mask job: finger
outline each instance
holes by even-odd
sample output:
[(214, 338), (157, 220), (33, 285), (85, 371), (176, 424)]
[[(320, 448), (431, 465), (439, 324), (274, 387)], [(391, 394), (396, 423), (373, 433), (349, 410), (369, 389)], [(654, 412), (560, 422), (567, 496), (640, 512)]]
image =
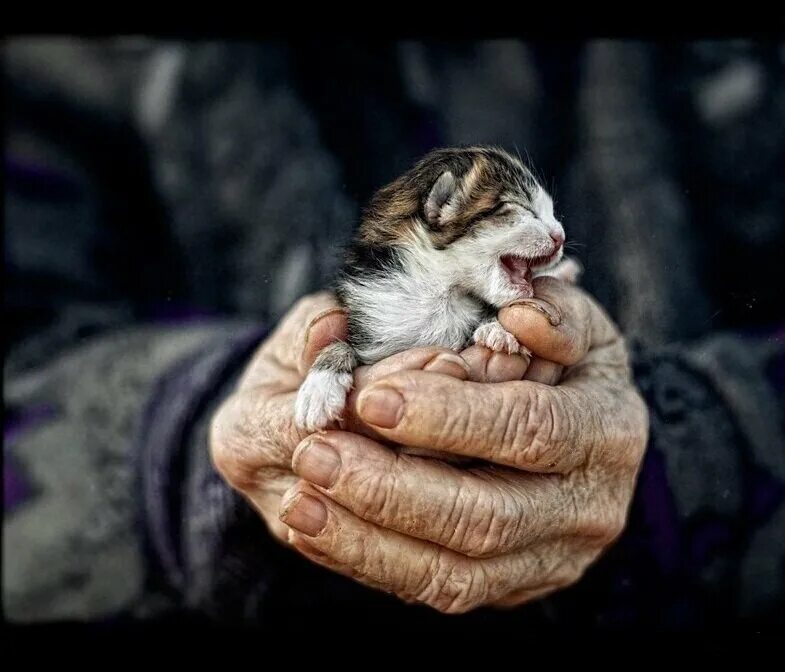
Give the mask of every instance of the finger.
[(278, 475), (267, 478), (264, 489), (252, 489), (242, 494), (246, 500), (261, 516), (271, 535), (283, 544), (288, 545), (288, 539), (290, 528), (279, 519), (279, 512), (283, 495), (300, 480), (291, 471), (281, 469)]
[(398, 353), (384, 359), (371, 366), (359, 366), (355, 371), (354, 387), (360, 390), (383, 377), (399, 371), (410, 370), (423, 370), (435, 373), (439, 373), (463, 380), (467, 379), (470, 374), (470, 368), (467, 362), (458, 354), (446, 348), (436, 347), (419, 347)]
[(533, 356), (530, 364), (523, 377), (524, 380), (541, 383), (552, 386), (557, 384), (561, 378), (564, 367), (561, 365), (539, 357)]
[(434, 374), (440, 374), (464, 381), (469, 375), (469, 366), (458, 354), (446, 348), (434, 347), (424, 347), (409, 350), (390, 356), (371, 366), (358, 367), (354, 374), (354, 384), (347, 398), (346, 409), (341, 425), (343, 429), (362, 433), (376, 439), (383, 439), (380, 435), (357, 418), (352, 410), (356, 405), (357, 396), (369, 385), (393, 373), (409, 370), (422, 370)]
[(550, 277), (540, 277), (533, 280), (535, 298), (522, 300), (501, 309), (498, 318), (503, 327), (517, 338), (519, 342), (540, 357), (564, 365), (571, 365), (581, 360), (592, 346), (600, 345), (619, 338), (619, 334), (605, 313), (591, 297), (578, 287)]
[[(429, 602), (429, 587), (437, 581), (443, 581), (442, 574), (449, 573), (452, 566), (460, 566), (469, 571), (469, 559), (452, 554), (437, 546), (390, 530), (386, 530), (358, 518), (336, 503), (319, 494), (306, 484), (300, 484), (285, 496), (281, 506), (280, 519), (294, 530), (288, 539), (293, 546), (316, 561), (373, 587), (393, 592), (405, 599), (417, 602)], [(445, 590), (444, 600), (449, 599)]]
[[(490, 606), (501, 608), (510, 608), (534, 601), (576, 583), (598, 555), (599, 551), (574, 553), (571, 558), (555, 567), (543, 568), (540, 558), (554, 554), (550, 547), (535, 547), (515, 557), (498, 561), (481, 561), (499, 564), (518, 565), (508, 572), (514, 579), (492, 583), (487, 599), (475, 597), (480, 591), (463, 588), (455, 582), (453, 575), (465, 582), (466, 569), (450, 574), (443, 572), (448, 578), (444, 580), (434, 579), (427, 593), (413, 596), (410, 592), (390, 587), (389, 583), (377, 580), (376, 574), (365, 573), (354, 566), (336, 560), (330, 555), (319, 550), (308, 537), (289, 529), (288, 542), (305, 557), (318, 564), (372, 588), (386, 592), (391, 592), (404, 602), (410, 604), (425, 604), (444, 613), (455, 614), (465, 613), (479, 607)], [(517, 577), (524, 587), (510, 590), (508, 594), (504, 594)]]
[(293, 406), (295, 393), (276, 394), (263, 389), (255, 388), (246, 392), (240, 392), (228, 398), (213, 416), (210, 428), (211, 457), (216, 468), (232, 486), (241, 491), (248, 491), (256, 487), (268, 469), (290, 469), (292, 453), (296, 447), (309, 433), (296, 427), (293, 418)]
[(337, 341), (345, 341), (348, 335), (348, 322), (345, 310), (337, 306), (333, 306), (324, 309), (313, 317), (305, 328), (302, 340), (303, 344), (298, 361), (298, 370), (301, 375), (305, 375), (312, 365), (319, 353), (327, 346)]
[(603, 379), (610, 383), (633, 389), (629, 353), (623, 338), (617, 338), (605, 344), (593, 347), (581, 361), (564, 369), (560, 383), (579, 389), (587, 389), (599, 379)]
[(462, 357), (468, 364), (470, 368), (469, 379), (478, 382), (496, 383), (522, 379), (527, 370), (529, 363), (529, 355), (510, 355), (506, 353), (495, 352), (486, 347), (478, 345), (472, 345), (461, 352)]
[(293, 472), (359, 517), (383, 527), (438, 544), (470, 557), (487, 557), (512, 551), (552, 534), (581, 534), (581, 518), (570, 494), (564, 495), (562, 477), (528, 474), (514, 470), (460, 469), (436, 460), (425, 460), (397, 453), (368, 438), (346, 432), (331, 431), (305, 440), (295, 451), (292, 461)]
[(533, 547), (520, 552), (482, 560), (472, 559), (436, 545), (383, 528), (361, 519), (306, 484), (297, 484), (283, 499), (280, 519), (293, 529), (288, 541), (299, 551), (316, 562), (373, 587), (393, 592), (403, 599), (426, 604), (446, 613), (462, 613), (523, 589), (538, 589), (544, 584), (565, 585), (576, 580), (588, 562), (583, 552), (576, 552), (569, 542), (551, 542)]
[[(292, 373), (303, 373), (300, 369), (306, 350), (312, 361), (315, 356), (311, 352), (342, 336), (341, 325), (346, 321), (334, 296), (326, 291), (301, 298), (281, 320), (254, 355), (238, 383), (237, 388), (241, 390), (265, 384), (272, 380), (277, 380)], [(293, 378), (292, 389), (298, 387), (302, 375), (298, 378)], [(312, 330), (315, 334), (309, 338)]]
[(526, 588), (515, 591), (493, 602), (490, 606), (502, 609), (507, 609), (517, 607), (530, 602), (543, 598), (559, 589), (564, 587), (556, 584), (545, 583), (543, 586), (535, 589)]
[(583, 463), (592, 444), (586, 438), (598, 435), (598, 396), (572, 390), (563, 385), (552, 387), (526, 381), (486, 384), (460, 381), (423, 372), (410, 371), (392, 374), (366, 388), (356, 398), (351, 411), (386, 440), (398, 444), (444, 451), (532, 471), (564, 473)]

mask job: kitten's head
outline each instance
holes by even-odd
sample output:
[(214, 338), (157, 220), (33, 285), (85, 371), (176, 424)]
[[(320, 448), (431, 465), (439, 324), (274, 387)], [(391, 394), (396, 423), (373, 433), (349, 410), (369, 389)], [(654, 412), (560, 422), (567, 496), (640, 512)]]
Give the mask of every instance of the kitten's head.
[(466, 147), (434, 150), (424, 157), (412, 169), (376, 193), (365, 212), (359, 234), (360, 242), (372, 246), (392, 246), (406, 248), (421, 258), (423, 272), (431, 272), (497, 306), (532, 295), (532, 272), (546, 269), (562, 259), (565, 231), (553, 213), (553, 200), (519, 159), (496, 147)]
[(396, 246), (410, 249), (423, 260), (421, 266), (497, 307), (532, 294), (531, 273), (550, 267), (562, 258), (565, 235), (561, 224), (554, 216), (552, 199), (521, 161), (500, 149), (492, 147), (437, 149), (424, 157), (409, 171), (376, 193), (365, 212), (359, 233), (360, 242), (373, 246)]

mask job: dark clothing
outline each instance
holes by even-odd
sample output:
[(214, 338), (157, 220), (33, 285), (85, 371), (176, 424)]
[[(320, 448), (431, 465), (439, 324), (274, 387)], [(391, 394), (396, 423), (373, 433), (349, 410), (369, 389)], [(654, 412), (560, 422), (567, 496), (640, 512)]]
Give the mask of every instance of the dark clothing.
[[(182, 612), (232, 622), (271, 623), (285, 612), (337, 613), (348, 619), (380, 618), (447, 627), (476, 624), (619, 629), (641, 626), (678, 629), (742, 623), (770, 625), (785, 607), (785, 313), (780, 271), (785, 239), (785, 194), (776, 176), (785, 174), (785, 51), (781, 45), (702, 44), (665, 48), (626, 42), (552, 46), (503, 41), (472, 44), (320, 45), (174, 43), (63, 45), (17, 41), (6, 48), (6, 286), (4, 608), (12, 620), (155, 618)], [(307, 562), (271, 540), (260, 518), (213, 472), (207, 446), (208, 419), (271, 326), (298, 296), (324, 286), (369, 194), (434, 146), (493, 142), (528, 154), (555, 193), (556, 209), (586, 269), (585, 285), (606, 307), (631, 341), (635, 378), (651, 411), (651, 437), (626, 532), (577, 586), (515, 611), (484, 610), (449, 619), (425, 608), (409, 606)]]

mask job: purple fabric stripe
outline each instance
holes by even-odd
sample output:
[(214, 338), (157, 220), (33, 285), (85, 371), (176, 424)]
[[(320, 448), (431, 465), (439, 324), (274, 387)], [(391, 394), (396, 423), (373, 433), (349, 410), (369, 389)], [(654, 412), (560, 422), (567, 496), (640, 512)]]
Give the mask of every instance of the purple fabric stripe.
[(7, 409), (4, 425), (4, 452), (3, 475), (4, 490), (3, 495), (4, 511), (7, 513), (16, 508), (29, 498), (33, 490), (26, 480), (20, 467), (16, 464), (9, 449), (24, 433), (41, 425), (56, 416), (57, 412), (54, 406), (39, 404), (20, 409)]
[(79, 189), (78, 184), (65, 173), (53, 170), (45, 165), (31, 162), (19, 157), (5, 155), (4, 165), (9, 186), (13, 187), (15, 183), (31, 186), (46, 192), (50, 195), (69, 195), (78, 193)]
[(651, 551), (659, 566), (665, 573), (672, 573), (676, 568), (680, 560), (681, 544), (679, 536), (678, 514), (669, 489), (664, 459), (660, 453), (650, 445), (643, 463), (636, 495), (636, 499), (640, 502), (644, 524), (648, 527), (646, 537), (650, 542)]
[(13, 443), (24, 433), (35, 427), (40, 425), (53, 418), (57, 414), (57, 410), (54, 406), (46, 404), (40, 404), (18, 409), (6, 410), (7, 416), (4, 426), (4, 445), (8, 446)]
[(181, 473), (182, 450), (186, 446), (190, 429), (204, 403), (221, 383), (225, 370), (235, 362), (243, 360), (267, 332), (266, 328), (252, 327), (244, 330), (219, 345), (213, 340), (206, 346), (182, 361), (159, 379), (143, 413), (137, 446), (143, 506), (143, 524), (153, 561), (161, 567), (167, 584), (178, 591), (182, 590), (185, 579), (179, 546), (180, 536), (180, 484), (177, 480)]
[(744, 504), (746, 519), (746, 524), (751, 530), (760, 527), (779, 507), (785, 498), (785, 483), (777, 479), (774, 475), (755, 464), (751, 464), (745, 471), (744, 475), (745, 491), (749, 494)]
[(153, 306), (149, 313), (150, 318), (154, 321), (160, 324), (194, 324), (209, 321), (213, 321), (217, 318), (221, 318), (215, 312), (192, 306), (172, 303), (167, 303)]
[(4, 490), (3, 494), (4, 514), (6, 515), (26, 501), (32, 495), (32, 489), (25, 479), (22, 473), (11, 460), (11, 456), (7, 452), (4, 456), (3, 473), (3, 483)]

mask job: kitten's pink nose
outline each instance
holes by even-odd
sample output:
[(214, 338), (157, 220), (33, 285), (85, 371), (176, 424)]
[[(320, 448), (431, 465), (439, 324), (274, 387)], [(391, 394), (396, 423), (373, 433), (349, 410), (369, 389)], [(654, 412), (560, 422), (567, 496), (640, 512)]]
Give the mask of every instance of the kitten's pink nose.
[(565, 241), (565, 236), (561, 233), (550, 233), (550, 238), (554, 241), (555, 245), (555, 250), (561, 248)]

